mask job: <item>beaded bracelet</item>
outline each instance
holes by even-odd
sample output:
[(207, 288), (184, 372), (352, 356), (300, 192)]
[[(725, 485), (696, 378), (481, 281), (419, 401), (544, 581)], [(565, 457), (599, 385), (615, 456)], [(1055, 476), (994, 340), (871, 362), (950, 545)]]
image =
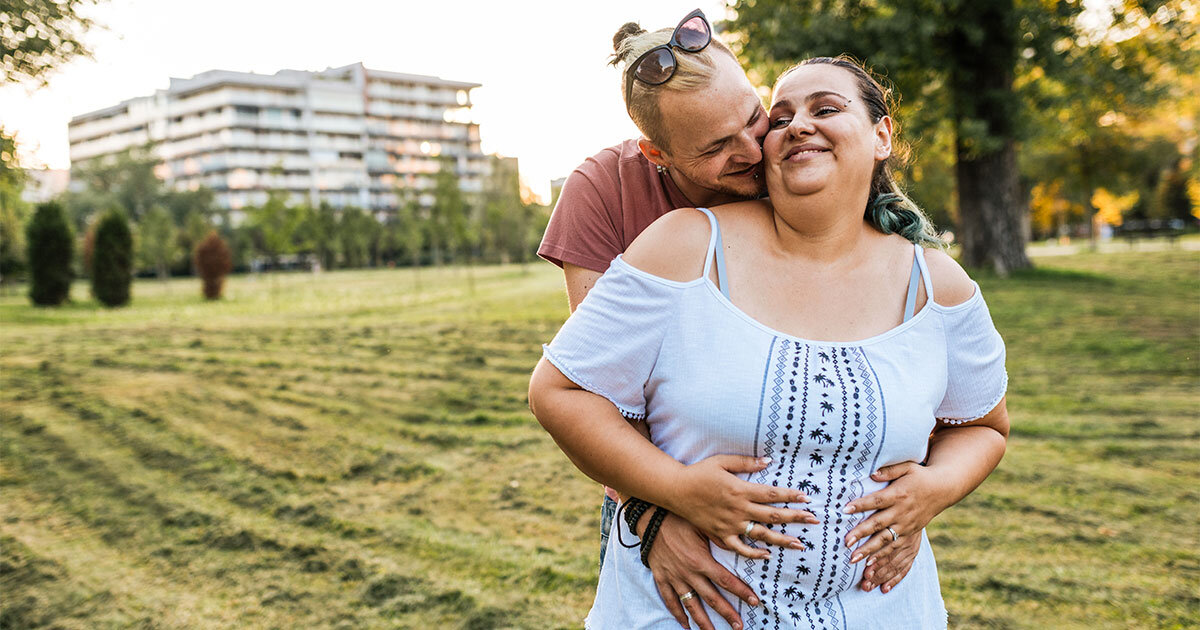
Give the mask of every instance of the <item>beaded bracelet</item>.
[(658, 507), (651, 517), (646, 529), (641, 538), (641, 558), (644, 565), (649, 569), (649, 564), (648, 560), (651, 547), (656, 537), (660, 527), (668, 512), (664, 507)]
[(638, 546), (639, 542), (628, 544), (624, 542), (622, 532), (620, 525), (622, 518), (622, 511), (624, 511), (624, 519), (628, 525), (628, 529), (636, 536), (636, 525), (651, 504), (643, 500), (635, 498), (632, 498), (622, 503), (616, 515), (614, 525), (617, 530), (617, 536), (619, 544), (626, 548), (632, 548)]
[(635, 534), (637, 533), (637, 524), (645, 513), (653, 505), (646, 501), (632, 496), (627, 502), (628, 508), (625, 513), (625, 520), (629, 530)]

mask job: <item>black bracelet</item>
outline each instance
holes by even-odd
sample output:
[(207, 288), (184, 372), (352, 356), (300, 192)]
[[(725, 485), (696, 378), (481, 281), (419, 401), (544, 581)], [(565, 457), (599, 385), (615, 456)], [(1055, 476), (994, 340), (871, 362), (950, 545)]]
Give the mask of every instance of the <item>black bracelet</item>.
[[(622, 513), (620, 512), (625, 511), (624, 519), (628, 525), (629, 530), (636, 536), (636, 524), (651, 504), (643, 500), (635, 498), (631, 498), (621, 504), (615, 516), (613, 525), (617, 530), (617, 536), (619, 544), (626, 548), (632, 548), (639, 545), (638, 541), (630, 544), (624, 543), (621, 527)], [(629, 516), (633, 514), (632, 518)]]
[(656, 537), (660, 527), (668, 512), (664, 507), (657, 507), (650, 519), (641, 539), (641, 558), (644, 565), (649, 568), (648, 558), (653, 543)]
[(647, 510), (653, 505), (648, 502), (632, 496), (627, 502), (628, 508), (625, 513), (625, 520), (630, 531), (636, 535), (637, 531), (636, 527), (638, 523)]

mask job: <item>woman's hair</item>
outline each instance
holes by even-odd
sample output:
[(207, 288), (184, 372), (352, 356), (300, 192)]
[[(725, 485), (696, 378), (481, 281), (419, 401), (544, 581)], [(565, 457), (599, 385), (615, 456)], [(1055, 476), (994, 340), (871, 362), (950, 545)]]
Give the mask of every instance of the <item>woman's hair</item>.
[[(706, 87), (710, 83), (715, 72), (714, 50), (727, 54), (731, 58), (736, 59), (732, 51), (723, 43), (714, 37), (706, 48), (695, 53), (674, 49), (677, 66), (672, 77), (664, 84), (650, 85), (634, 78), (626, 105), (630, 116), (639, 129), (651, 142), (664, 149), (669, 148), (669, 141), (663, 123), (663, 118), (659, 103), (660, 95), (667, 90), (684, 92)], [(623, 96), (631, 64), (650, 49), (668, 43), (673, 32), (673, 27), (649, 32), (631, 21), (623, 25), (613, 37), (614, 52), (609, 65), (622, 64), (621, 87)]]
[[(893, 169), (902, 166), (908, 158), (908, 146), (894, 139), (892, 155), (877, 163), (873, 173), (868, 202), (863, 216), (884, 234), (897, 233), (912, 242), (924, 246), (945, 247), (945, 243), (940, 237), (929, 219), (916, 203), (903, 192), (894, 179)], [(872, 122), (876, 123), (891, 112), (892, 90), (883, 86), (874, 76), (852, 57), (843, 54), (836, 57), (816, 57), (807, 59), (785, 70), (776, 81), (776, 87), (790, 73), (801, 67), (818, 64), (832, 65), (849, 71), (855, 78), (860, 96), (865, 104)], [(893, 136), (898, 136), (900, 126), (896, 123)]]

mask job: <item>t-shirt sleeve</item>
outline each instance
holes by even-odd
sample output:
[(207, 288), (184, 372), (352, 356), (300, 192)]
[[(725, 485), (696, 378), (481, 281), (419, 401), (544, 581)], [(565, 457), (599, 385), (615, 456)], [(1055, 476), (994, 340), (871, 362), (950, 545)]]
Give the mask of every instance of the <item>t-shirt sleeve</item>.
[(615, 215), (608, 206), (619, 199), (618, 192), (614, 190), (605, 195), (583, 170), (576, 170), (567, 178), (554, 209), (538, 250), (538, 255), (560, 267), (567, 263), (603, 273), (615, 256), (623, 251), (622, 240), (615, 224)]
[(645, 389), (659, 357), (665, 335), (675, 311), (677, 289), (619, 261), (614, 261), (548, 345), (543, 345), (544, 356), (575, 384), (612, 402), (627, 419), (644, 419), (646, 412)]
[(1004, 342), (994, 325), (978, 284), (975, 284), (975, 294), (968, 301), (956, 306), (943, 309), (948, 361), (948, 384), (946, 393), (935, 415), (941, 421), (952, 424), (964, 423), (981, 418), (993, 409), (1005, 394), (1007, 386), (1007, 374), (1005, 366), (1006, 351)]

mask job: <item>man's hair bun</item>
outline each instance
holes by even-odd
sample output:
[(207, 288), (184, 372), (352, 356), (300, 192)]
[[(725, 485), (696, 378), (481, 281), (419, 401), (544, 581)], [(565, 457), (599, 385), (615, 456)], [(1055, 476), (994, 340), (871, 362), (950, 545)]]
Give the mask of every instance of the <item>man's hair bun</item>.
[(614, 51), (619, 53), (621, 49), (621, 44), (629, 37), (638, 35), (648, 32), (639, 25), (634, 22), (627, 22), (619, 28), (613, 38)]

